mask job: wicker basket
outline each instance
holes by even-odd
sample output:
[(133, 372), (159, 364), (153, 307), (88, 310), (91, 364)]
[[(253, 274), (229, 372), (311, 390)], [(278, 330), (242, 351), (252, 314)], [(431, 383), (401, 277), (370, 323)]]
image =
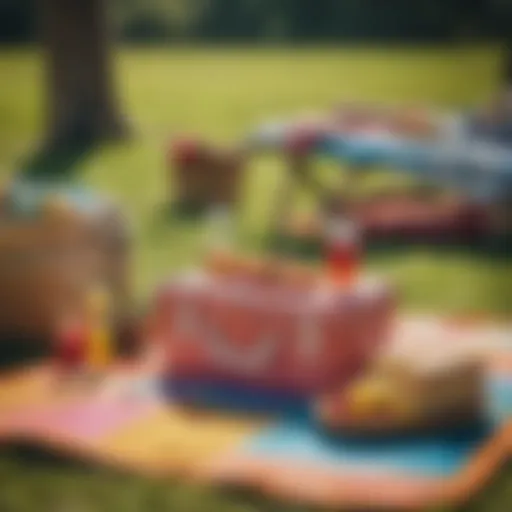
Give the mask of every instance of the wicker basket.
[(171, 154), (169, 165), (169, 196), (179, 207), (204, 209), (216, 204), (234, 206), (238, 200), (240, 187), (243, 176), (243, 171), (245, 160), (242, 153), (234, 149), (216, 148), (205, 145), (200, 145), (195, 156), (191, 161), (181, 162)]
[(128, 294), (129, 239), (123, 219), (115, 209), (108, 207), (87, 213), (71, 208), (65, 211), (48, 211), (34, 218), (19, 219), (0, 214), (0, 332), (39, 338), (46, 338), (51, 335), (61, 315), (67, 311), (81, 307), (85, 295), (92, 283), (103, 282), (113, 295), (115, 315), (127, 304)]

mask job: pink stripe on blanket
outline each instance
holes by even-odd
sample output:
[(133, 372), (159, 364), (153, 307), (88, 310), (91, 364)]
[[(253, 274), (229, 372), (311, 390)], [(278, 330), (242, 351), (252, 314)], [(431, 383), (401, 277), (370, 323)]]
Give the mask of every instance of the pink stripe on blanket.
[(0, 419), (0, 433), (15, 436), (20, 433), (23, 437), (38, 436), (57, 436), (67, 439), (74, 439), (93, 440), (106, 435), (125, 425), (145, 416), (154, 409), (153, 405), (136, 401), (120, 400), (101, 401), (91, 400), (88, 401), (42, 406), (12, 413), (11, 417)]

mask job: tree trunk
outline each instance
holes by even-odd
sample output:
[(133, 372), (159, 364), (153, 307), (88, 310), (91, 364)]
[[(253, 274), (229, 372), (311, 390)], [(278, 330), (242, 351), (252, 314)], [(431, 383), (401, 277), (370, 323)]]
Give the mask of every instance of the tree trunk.
[(126, 134), (125, 122), (120, 116), (113, 90), (111, 75), (111, 67), (108, 52), (108, 31), (105, 6), (103, 0), (41, 0), (41, 7), (43, 36), (45, 44), (47, 64), (48, 93), (47, 132), (49, 146), (53, 147), (93, 141), (98, 139), (119, 138)]
[(512, 87), (512, 38), (508, 38), (510, 39), (506, 42), (505, 51), (504, 74), (504, 81), (507, 86)]

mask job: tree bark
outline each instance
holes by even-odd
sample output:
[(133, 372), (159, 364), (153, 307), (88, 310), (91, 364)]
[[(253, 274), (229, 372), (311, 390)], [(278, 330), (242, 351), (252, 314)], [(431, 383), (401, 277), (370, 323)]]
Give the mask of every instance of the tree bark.
[(512, 37), (506, 42), (505, 49), (504, 75), (503, 77), (506, 86), (512, 87)]
[(71, 144), (95, 141), (99, 139), (120, 138), (127, 132), (124, 120), (121, 118), (114, 93), (111, 73), (112, 69), (108, 49), (108, 31), (106, 11), (103, 0), (40, 0), (41, 6), (43, 37), (46, 52), (48, 97), (47, 108), (47, 131), (48, 144), (52, 147), (59, 147)]

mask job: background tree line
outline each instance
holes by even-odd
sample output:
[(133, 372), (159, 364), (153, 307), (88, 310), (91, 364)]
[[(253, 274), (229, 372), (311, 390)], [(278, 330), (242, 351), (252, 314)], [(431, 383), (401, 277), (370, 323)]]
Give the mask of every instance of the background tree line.
[[(105, 0), (110, 10), (116, 33), (121, 40), (147, 42), (179, 41), (202, 42), (299, 42), (417, 41), (442, 42), (469, 39), (489, 39), (509, 37), (512, 32), (512, 0)], [(37, 38), (37, 0), (0, 0), (0, 42), (25, 42)]]

